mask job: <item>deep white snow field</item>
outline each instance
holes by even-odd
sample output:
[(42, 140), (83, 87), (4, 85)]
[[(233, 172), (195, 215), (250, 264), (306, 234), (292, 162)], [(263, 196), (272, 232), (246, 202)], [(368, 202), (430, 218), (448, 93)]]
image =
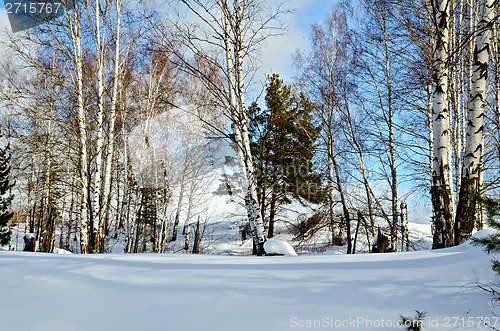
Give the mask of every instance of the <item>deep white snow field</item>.
[(478, 288), (476, 282), (491, 284), (499, 280), (490, 269), (490, 257), (481, 249), (468, 244), (439, 251), (382, 254), (251, 257), (234, 256), (149, 254), (121, 255), (64, 255), (0, 251), (1, 330), (83, 330), (288, 330), (303, 329), (372, 330), (405, 329), (398, 325), (399, 315), (413, 315), (415, 309), (427, 311), (423, 330), (488, 330), (481, 320), (500, 326), (494, 317), (496, 309), (492, 300), (493, 296)]

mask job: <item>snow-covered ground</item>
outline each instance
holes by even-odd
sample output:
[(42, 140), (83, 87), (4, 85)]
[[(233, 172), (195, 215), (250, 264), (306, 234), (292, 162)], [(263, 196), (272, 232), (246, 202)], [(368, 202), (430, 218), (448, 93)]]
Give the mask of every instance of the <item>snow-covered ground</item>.
[(478, 288), (477, 282), (491, 284), (498, 279), (490, 269), (490, 257), (480, 249), (467, 244), (449, 249), (403, 253), (344, 255), (315, 255), (263, 257), (173, 254), (92, 255), (65, 255), (0, 251), (1, 330), (108, 330), (286, 330), (315, 328), (372, 330), (405, 329), (397, 325), (400, 314), (413, 315), (415, 309), (428, 312), (424, 322), (424, 330), (488, 330), (482, 324), (481, 319), (495, 324), (492, 296)]

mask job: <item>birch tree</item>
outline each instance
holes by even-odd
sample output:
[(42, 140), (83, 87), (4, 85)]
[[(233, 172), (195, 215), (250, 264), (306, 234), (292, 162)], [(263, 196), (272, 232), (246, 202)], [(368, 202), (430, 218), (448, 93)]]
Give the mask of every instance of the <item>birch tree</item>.
[(81, 20), (81, 10), (75, 1), (73, 11), (68, 14), (69, 29), (73, 48), (74, 79), (77, 114), (77, 118), (80, 148), (80, 159), (79, 163), (80, 173), (79, 179), (81, 187), (81, 199), (80, 232), (81, 254), (89, 253), (88, 232), (88, 222), (89, 176), (87, 146), (87, 127), (86, 108), (84, 102), (83, 71), (83, 56), (82, 43), (81, 28), (80, 24)]
[(489, 58), (491, 53), (492, 47), (491, 35), (493, 30), (495, 5), (495, 0), (481, 0), (480, 5), (480, 18), (477, 29), (477, 40), (474, 49), (474, 59), (467, 117), (467, 128), (464, 160), (457, 213), (455, 232), (455, 244), (461, 244), (468, 240), (475, 226), (477, 226), (479, 209), (477, 199), (483, 193), (482, 186), (483, 157), (484, 153), (484, 126), (485, 108), (487, 96), (487, 78)]
[(117, 117), (117, 111), (119, 100), (119, 92), (123, 86), (122, 81), (124, 63), (127, 59), (130, 51), (130, 45), (128, 45), (128, 49), (123, 56), (122, 54), (121, 37), (121, 28), (122, 30), (121, 19), (122, 14), (125, 5), (122, 0), (115, 0), (116, 20), (114, 25), (115, 29), (114, 34), (114, 41), (115, 45), (113, 63), (113, 74), (112, 78), (113, 82), (111, 95), (109, 119), (108, 140), (105, 163), (103, 193), (103, 201), (99, 208), (100, 213), (99, 216), (100, 220), (107, 220), (110, 206), (111, 183), (112, 175), (112, 167), (115, 153), (116, 141), (116, 134), (115, 129)]
[(94, 188), (93, 207), (91, 213), (91, 226), (90, 245), (89, 249), (91, 253), (101, 252), (101, 228), (100, 209), (102, 181), (102, 163), (104, 143), (104, 89), (106, 48), (105, 44), (106, 40), (106, 25), (101, 26), (101, 20), (106, 23), (106, 16), (108, 13), (108, 7), (106, 3), (103, 11), (101, 8), (101, 4), (99, 0), (95, 0), (94, 4), (90, 6), (94, 14), (93, 29), (95, 44), (96, 69), (97, 101), (97, 115), (96, 124), (97, 134), (95, 164)]
[[(263, 245), (265, 240), (263, 219), (258, 206), (256, 185), (249, 139), (245, 96), (246, 92), (245, 81), (249, 69), (244, 63), (250, 59), (260, 44), (271, 34), (276, 31), (271, 25), (282, 12), (281, 8), (274, 9), (269, 13), (263, 11), (262, 4), (257, 1), (197, 0), (179, 0), (190, 13), (194, 14), (197, 24), (188, 25), (170, 21), (170, 25), (175, 27), (174, 36), (179, 44), (184, 46), (183, 54), (176, 52), (185, 70), (199, 79), (212, 94), (219, 106), (226, 110), (226, 115), (231, 123), (231, 134), (224, 134), (224, 129), (213, 127), (214, 131), (232, 139), (235, 143), (244, 187), (247, 216), (250, 222), (257, 255), (264, 255)], [(157, 29), (159, 39), (166, 40), (167, 44), (172, 44), (172, 34), (164, 30)], [(195, 61), (188, 60), (190, 55), (201, 60)], [(204, 68), (197, 67), (196, 63), (204, 65)]]
[[(322, 24), (313, 24), (310, 38), (312, 50), (307, 56), (298, 50), (295, 56), (295, 64), (299, 71), (298, 83), (307, 94), (313, 100), (315, 115), (322, 127), (321, 136), (323, 143), (320, 149), (325, 160), (327, 169), (328, 191), (327, 209), (330, 221), (333, 227), (331, 232), (336, 232), (336, 214), (335, 207), (337, 200), (335, 194), (337, 188), (335, 170), (335, 158), (338, 152), (337, 135), (340, 115), (345, 104), (345, 96), (348, 92), (350, 81), (350, 76), (354, 70), (356, 59), (353, 46), (352, 34), (348, 29), (346, 16), (340, 9), (334, 8)], [(375, 235), (372, 212), (370, 210), (371, 230), (373, 235)], [(341, 232), (332, 234), (337, 238), (341, 238)]]
[(390, 248), (395, 251), (397, 242), (398, 216), (398, 161), (396, 157), (397, 138), (396, 125), (397, 118), (396, 111), (398, 107), (397, 100), (399, 96), (394, 92), (397, 59), (400, 51), (397, 46), (399, 40), (397, 34), (393, 32), (394, 28), (393, 18), (391, 14), (395, 7), (390, 1), (380, 0), (360, 1), (367, 17), (366, 23), (360, 20), (361, 32), (357, 34), (363, 46), (359, 47), (360, 61), (361, 92), (359, 98), (363, 108), (373, 123), (370, 129), (374, 145), (380, 145), (381, 153), (375, 156), (379, 159), (379, 174), (387, 183), (390, 188), (390, 209), (387, 220), (390, 232)]
[(398, 28), (397, 32), (402, 42), (399, 54), (401, 58), (398, 62), (403, 63), (399, 71), (404, 73), (397, 83), (403, 97), (399, 99), (403, 115), (403, 120), (407, 123), (413, 123), (409, 126), (399, 126), (399, 128), (408, 138), (399, 143), (404, 147), (399, 150), (401, 156), (406, 162), (405, 167), (411, 174), (415, 189), (428, 193), (431, 185), (433, 157), (432, 104), (432, 81), (435, 26), (432, 20), (432, 7), (431, 0), (423, 0), (419, 1), (402, 1), (394, 14)]
[(224, 44), (224, 49), (226, 54), (227, 78), (230, 99), (229, 108), (230, 116), (240, 171), (243, 175), (243, 189), (245, 196), (245, 204), (247, 211), (247, 215), (250, 225), (254, 245), (257, 255), (261, 255), (265, 254), (263, 245), (265, 241), (263, 216), (258, 206), (257, 192), (249, 141), (246, 112), (244, 98), (243, 73), (241, 52), (242, 44), (241, 26), (242, 22), (239, 16), (242, 9), (238, 0), (235, 3), (235, 10), (238, 14), (230, 12), (227, 4), (223, 4)]
[(442, 248), (452, 246), (454, 242), (453, 237), (454, 208), (453, 198), (451, 162), (452, 153), (451, 148), (450, 113), (448, 107), (448, 66), (447, 59), (448, 55), (449, 23), (449, 13), (451, 0), (438, 0), (434, 1), (435, 9), (434, 23), (436, 27), (436, 39), (434, 57), (433, 88), (433, 166), (432, 174), (431, 195), (433, 207), (433, 224), (434, 228), (433, 239), (433, 248)]
[[(240, 167), (246, 179), (244, 186), (246, 194), (245, 200), (247, 205), (248, 217), (251, 227), (252, 235), (257, 255), (265, 255), (264, 245), (265, 239), (263, 217), (258, 206), (256, 183), (250, 146), (245, 100), (245, 90), (243, 78), (243, 17), (247, 8), (245, 8), (247, 3), (244, 1), (242, 6), (241, 0), (235, 0), (234, 5), (234, 13), (230, 13), (230, 10), (225, 10), (225, 45), (227, 57), (227, 67), (229, 86), (232, 91), (233, 89), (238, 101), (238, 108), (234, 107), (231, 111), (232, 112), (233, 128), (235, 134), (236, 148), (239, 150), (238, 155), (243, 161)], [(234, 68), (230, 56), (231, 49), (233, 51), (234, 61)], [(234, 79), (232, 73), (233, 69), (235, 72)], [(231, 29), (227, 28), (231, 25)]]
[[(128, 3), (121, 0), (105, 0), (103, 4), (98, 0), (91, 7), (95, 19), (91, 22), (95, 44), (97, 99), (96, 131), (96, 149), (93, 194), (92, 216), (91, 252), (102, 253), (104, 249), (104, 240), (107, 224), (110, 201), (112, 173), (116, 139), (115, 126), (117, 114), (118, 93), (121, 87), (123, 62), (127, 59), (132, 44), (136, 42), (133, 37), (125, 46), (121, 43), (122, 14)], [(112, 84), (110, 91), (105, 91), (105, 85), (108, 66), (109, 68), (109, 80)], [(108, 45), (114, 45), (114, 50)], [(109, 103), (106, 97), (109, 94)]]

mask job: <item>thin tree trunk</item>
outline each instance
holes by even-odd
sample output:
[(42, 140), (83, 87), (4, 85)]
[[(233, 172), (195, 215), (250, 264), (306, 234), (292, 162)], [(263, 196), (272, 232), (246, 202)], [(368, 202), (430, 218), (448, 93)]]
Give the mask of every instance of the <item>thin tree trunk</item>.
[(328, 208), (329, 218), (331, 226), (332, 236), (332, 244), (334, 244), (336, 240), (335, 239), (337, 236), (335, 226), (335, 216), (336, 218), (335, 209), (335, 195), (334, 188), (335, 180), (333, 158), (334, 158), (333, 147), (333, 138), (328, 136), (328, 144), (327, 142), (328, 154), (327, 156), (328, 160)]
[(192, 253), (195, 254), (199, 254), (199, 247), (201, 238), (200, 237), (200, 217), (198, 217), (198, 220), (196, 226), (194, 241), (193, 245), (193, 249)]
[(495, 117), (496, 122), (497, 134), (497, 150), (499, 162), (500, 162), (500, 41), (499, 24), (500, 23), (496, 22), (493, 27), (494, 27), (494, 36), (493, 40), (495, 45), (494, 49), (495, 59), (495, 82), (496, 86), (495, 101), (496, 119)]
[(138, 253), (139, 242), (140, 238), (141, 230), (141, 225), (143, 222), (141, 215), (142, 217), (142, 210), (143, 206), (144, 194), (142, 194), (140, 207), (139, 208), (136, 218), (135, 235), (135, 239), (134, 244), (133, 253)]
[(89, 183), (88, 164), (87, 145), (86, 120), (86, 115), (83, 92), (83, 58), (81, 40), (78, 10), (75, 2), (75, 8), (73, 14), (73, 23), (70, 28), (72, 37), (76, 74), (76, 94), (78, 118), (79, 135), (80, 145), (80, 171), (81, 193), (80, 233), (81, 254), (89, 253), (88, 236), (88, 187)]
[(427, 86), (428, 97), (427, 104), (427, 120), (429, 136), (429, 178), (431, 178), (430, 183), (431, 188), (432, 186), (433, 167), (434, 151), (434, 146), (433, 123), (433, 118), (432, 89), (432, 85), (430, 82)]
[(387, 87), (388, 127), (389, 134), (388, 138), (389, 158), (389, 162), (391, 173), (390, 181), (391, 193), (391, 203), (392, 223), (390, 227), (391, 231), (391, 235), (390, 239), (391, 243), (391, 249), (396, 251), (397, 239), (398, 209), (397, 203), (398, 199), (397, 188), (397, 169), (394, 138), (394, 118), (393, 95), (392, 87), (391, 64), (391, 59), (389, 49), (386, 23), (385, 18), (381, 21), (383, 25), (382, 29), (384, 37), (385, 65), (385, 75)]
[[(120, 45), (121, 23), (121, 18), (122, 0), (115, 0), (116, 8), (116, 19), (115, 46), (114, 69), (113, 84), (111, 100), (111, 107), (109, 115), (109, 124), (108, 141), (106, 153), (103, 190), (103, 199), (100, 218), (107, 222), (110, 200), (112, 167), (114, 158), (115, 142), (115, 132), (116, 112), (118, 101), (118, 91), (121, 80), (120, 60)], [(102, 227), (100, 229), (102, 240), (104, 239), (104, 235)]]
[(353, 243), (352, 248), (352, 254), (355, 254), (356, 250), (357, 240), (359, 232), (361, 221), (362, 217), (360, 212), (358, 212), (358, 219), (357, 221), (355, 234)]
[(276, 211), (277, 194), (276, 190), (277, 180), (276, 175), (276, 171), (273, 175), (273, 181), (271, 198), (270, 207), (269, 225), (268, 232), (268, 238), (272, 238), (274, 235), (274, 227)]
[[(463, 116), (464, 112), (464, 101), (463, 103), (465, 87), (465, 65), (464, 56), (458, 55), (461, 53), (455, 52), (455, 56), (459, 58), (453, 62), (457, 63), (457, 67), (454, 71), (454, 77), (452, 80), (456, 85), (453, 91), (454, 117), (453, 134), (453, 138), (455, 154), (454, 164), (455, 166), (455, 174), (456, 192), (460, 192), (462, 165), (463, 142), (462, 132), (462, 125), (464, 120)], [(458, 10), (458, 15), (455, 15), (455, 23), (458, 28), (453, 34), (454, 44), (453, 50), (460, 44), (462, 35), (461, 35), (463, 24), (465, 5), (465, 0), (460, 0), (460, 4), (457, 4)], [(458, 198), (454, 200), (458, 203)]]
[(184, 194), (185, 189), (186, 173), (188, 165), (189, 152), (186, 152), (186, 158), (184, 163), (182, 172), (180, 189), (177, 206), (172, 233), (171, 241), (173, 242), (177, 240), (178, 226), (180, 219), (180, 214), (182, 209), (182, 205)]
[(190, 237), (191, 229), (191, 224), (187, 224), (185, 228), (185, 237), (184, 250), (187, 251), (189, 250)]
[(100, 14), (101, 10), (99, 0), (95, 0), (95, 4), (94, 11), (95, 19), (94, 36), (96, 43), (97, 87), (97, 140), (95, 168), (94, 190), (92, 221), (92, 230), (89, 248), (90, 253), (101, 253), (100, 243), (101, 244), (100, 232), (101, 224), (101, 206), (102, 166), (102, 160), (104, 141), (104, 68), (105, 52), (104, 41), (106, 29), (105, 25), (101, 34), (100, 22), (101, 18)]
[[(354, 128), (353, 129), (352, 119), (350, 113), (349, 107), (347, 107), (347, 113), (348, 117), (347, 120), (349, 132), (346, 137), (346, 138), (351, 140), (353, 145), (355, 149), (359, 164), (361, 173), (363, 178), (363, 184), (365, 192), (367, 199), (367, 205), (369, 214), (370, 222), (370, 229), (373, 236), (375, 236), (375, 222), (373, 208), (372, 192), (370, 187), (366, 172), (366, 168), (364, 160), (363, 152), (361, 147), (357, 140)], [(335, 168), (336, 166), (335, 159), (334, 161)]]
[(409, 252), (409, 237), (408, 222), (407, 205), (405, 201), (403, 200), (400, 205), (401, 211), (401, 220), (402, 240), (402, 249), (404, 249)]
[[(52, 211), (52, 169), (53, 165), (52, 160), (52, 141), (53, 119), (53, 115), (54, 107), (53, 103), (54, 87), (53, 77), (51, 76), (49, 84), (49, 93), (51, 100), (47, 100), (49, 104), (49, 112), (46, 120), (44, 124), (47, 130), (45, 135), (46, 139), (44, 142), (44, 155), (45, 165), (43, 191), (43, 198), (40, 207), (40, 216), (41, 232), (39, 238), (40, 243), (38, 251), (47, 253), (51, 252), (51, 244), (53, 239), (53, 235), (55, 231), (55, 223), (53, 222)], [(52, 64), (52, 71), (55, 65), (55, 57)]]
[(343, 191), (340, 180), (339, 172), (338, 171), (338, 167), (334, 159), (335, 174), (336, 174), (337, 183), (340, 196), (343, 209), (343, 215), (345, 219), (347, 236), (347, 254), (351, 254), (352, 250), (352, 242), (350, 224), (350, 217)]

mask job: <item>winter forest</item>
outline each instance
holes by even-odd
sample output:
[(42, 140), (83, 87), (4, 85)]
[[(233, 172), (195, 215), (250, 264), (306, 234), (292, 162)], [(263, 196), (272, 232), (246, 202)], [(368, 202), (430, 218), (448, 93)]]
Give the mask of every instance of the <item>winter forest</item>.
[[(53, 252), (55, 247), (74, 253), (135, 252), (210, 251), (211, 232), (222, 223), (213, 212), (230, 203), (238, 206), (227, 221), (241, 233), (241, 240), (252, 239), (254, 254), (265, 255), (264, 242), (278, 232), (289, 232), (296, 245), (319, 251), (343, 245), (347, 253), (414, 250), (407, 220), (432, 225), (432, 249), (451, 247), (465, 242), (476, 229), (483, 229), (483, 211), (478, 196), (498, 197), (500, 173), (500, 59), (498, 7), (494, 0), (350, 1), (334, 3), (323, 19), (311, 25), (307, 48), (294, 51), (292, 74), (287, 82), (274, 72), (263, 77), (259, 69), (262, 48), (287, 34), (287, 19), (295, 10), (281, 2), (199, 0), (166, 2), (161, 6), (147, 2), (100, 0), (67, 4), (64, 15), (26, 31), (4, 33), (1, 77), (2, 125), (2, 209), (7, 217), (2, 223), (3, 243), (10, 248)], [(407, 209), (407, 197), (432, 207), (423, 220)]]
[[(0, 34), (0, 279), (0, 291), (10, 303), (3, 326), (16, 331), (26, 311), (37, 311), (26, 323), (29, 330), (90, 330), (88, 315), (94, 318), (93, 330), (283, 330), (309, 327), (425, 330), (500, 329), (497, 309), (500, 290), (490, 284), (499, 278), (500, 263), (486, 254), (500, 251), (500, 238), (492, 228), (500, 229), (494, 221), (500, 213), (500, 3), (496, 0), (349, 0), (327, 1), (297, 0), (95, 0), (60, 1), (61, 14), (24, 27), (12, 18), (12, 2), (5, 2), (5, 23)], [(304, 27), (308, 35), (300, 36), (293, 25), (310, 20), (311, 11), (316, 18)], [(26, 298), (53, 298), (51, 306)], [(132, 311), (129, 305), (132, 295), (138, 306)]]

